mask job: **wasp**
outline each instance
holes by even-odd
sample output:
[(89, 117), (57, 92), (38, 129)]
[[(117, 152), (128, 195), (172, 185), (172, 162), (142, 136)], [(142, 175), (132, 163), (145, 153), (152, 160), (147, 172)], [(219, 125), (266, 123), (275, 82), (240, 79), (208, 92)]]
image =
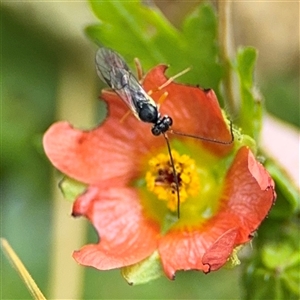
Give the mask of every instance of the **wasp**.
[(173, 122), (171, 117), (167, 116), (161, 116), (157, 105), (142, 87), (137, 79), (131, 72), (129, 68), (121, 56), (112, 50), (107, 48), (100, 48), (97, 52), (96, 59), (97, 74), (103, 81), (107, 83), (110, 88), (114, 90), (127, 105), (133, 114), (141, 121), (154, 124), (151, 130), (153, 135), (157, 136), (168, 131)]
[[(155, 136), (163, 135), (166, 141), (176, 187), (177, 199), (177, 211), (178, 219), (180, 216), (180, 199), (178, 177), (174, 165), (174, 160), (172, 156), (171, 149), (167, 133), (169, 131), (174, 134), (221, 144), (231, 144), (234, 139), (231, 121), (230, 123), (231, 141), (222, 141), (173, 131), (171, 128), (173, 121), (171, 117), (167, 115), (161, 115), (159, 111), (159, 107), (147, 92), (143, 88), (138, 80), (132, 73), (125, 61), (117, 52), (105, 47), (98, 48), (96, 55), (96, 68), (99, 78), (103, 81), (112, 89), (113, 89), (126, 104), (137, 119), (144, 122), (153, 124), (151, 130), (152, 134)], [(186, 71), (179, 73), (181, 74)]]

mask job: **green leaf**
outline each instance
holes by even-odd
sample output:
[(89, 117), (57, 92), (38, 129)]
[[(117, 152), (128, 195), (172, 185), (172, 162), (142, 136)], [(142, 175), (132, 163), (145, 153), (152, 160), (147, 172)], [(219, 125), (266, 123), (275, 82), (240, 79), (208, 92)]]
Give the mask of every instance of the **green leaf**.
[(282, 243), (284, 244), (275, 244), (277, 245), (267, 244), (262, 250), (262, 261), (265, 266), (269, 269), (274, 269), (274, 270), (279, 266), (283, 267), (287, 264), (289, 264), (289, 260), (291, 255), (293, 254), (293, 250), (291, 246), (286, 243)]
[(178, 81), (184, 81), (190, 84), (200, 84), (200, 86), (207, 88), (212, 88), (217, 92), (222, 73), (220, 65), (217, 62), (218, 51), (217, 44), (217, 23), (215, 13), (213, 9), (210, 5), (204, 5), (197, 8), (184, 22), (182, 31), (176, 30), (155, 6), (146, 6), (141, 4), (140, 1), (90, 1), (92, 9), (95, 14), (99, 19), (100, 23), (87, 27), (86, 32), (91, 39), (99, 44), (112, 48), (121, 54), (131, 67), (134, 58), (137, 57), (141, 60), (143, 67), (147, 70), (162, 62), (171, 66), (170, 72), (171, 76), (191, 66), (192, 70), (178, 79)]
[(276, 184), (276, 191), (278, 195), (275, 208), (271, 210), (271, 216), (283, 217), (286, 218), (290, 217), (300, 211), (300, 197), (298, 188), (294, 185), (292, 181), (289, 177), (287, 173), (273, 160), (267, 159), (264, 165), (266, 167)]
[(158, 252), (156, 251), (150, 256), (144, 260), (136, 264), (126, 267), (122, 268), (122, 275), (126, 280), (129, 284), (133, 285), (143, 284), (158, 278), (165, 275), (164, 274), (161, 265), (161, 264)]
[(78, 181), (74, 179), (67, 177), (65, 177), (60, 181), (59, 186), (59, 187), (61, 190), (65, 199), (72, 202), (86, 190), (87, 186), (81, 182)]
[(294, 294), (300, 296), (300, 290), (299, 285), (300, 287), (299, 271), (300, 267), (300, 263), (298, 263), (298, 266), (290, 269), (286, 272), (285, 276), (282, 276), (282, 279), (289, 290)]
[[(218, 92), (218, 86), (220, 82), (222, 73), (221, 67), (218, 62), (217, 31), (217, 19), (214, 11), (210, 5), (200, 5), (194, 12), (187, 16), (183, 24), (183, 35), (186, 40), (185, 48), (190, 61), (193, 68), (192, 71), (195, 75), (194, 78), (202, 78), (200, 83), (202, 87), (211, 88)], [(196, 84), (199, 83), (191, 79), (191, 82)]]
[(133, 58), (137, 57), (141, 58), (145, 67), (149, 68), (158, 63), (167, 63), (168, 61), (166, 54), (167, 47), (159, 47), (160, 40), (163, 45), (168, 45), (169, 51), (174, 53), (175, 47), (179, 38), (179, 34), (177, 31), (154, 6), (152, 7), (141, 5), (139, 1), (90, 1), (92, 10), (102, 23), (91, 26), (87, 28), (87, 33), (92, 39), (97, 41), (103, 45), (110, 47), (122, 54), (129, 63), (133, 62)]
[(281, 223), (277, 222), (278, 227), (272, 226), (274, 232), (269, 231), (269, 234), (263, 233), (260, 229), (256, 246), (257, 251), (246, 269), (243, 280), (244, 286), (246, 290), (246, 299), (298, 299), (300, 294), (299, 286), (300, 282), (299, 272), (300, 264), (299, 226), (297, 222), (289, 222), (284, 228)]
[(255, 65), (257, 54), (257, 50), (251, 47), (247, 47), (245, 48), (240, 48), (237, 53), (236, 63), (236, 67), (239, 79), (240, 91), (240, 110), (238, 122), (244, 132), (252, 137), (257, 141), (258, 140), (262, 124), (262, 101), (260, 96), (254, 86), (253, 81), (253, 73)]
[(257, 51), (255, 48), (249, 47), (245, 47), (247, 48), (240, 48), (238, 51), (237, 56), (238, 70), (240, 78), (242, 78), (242, 85), (248, 88), (249, 89), (251, 89), (253, 85), (253, 74), (257, 55)]
[[(283, 290), (285, 289), (292, 293), (300, 295), (299, 284), (300, 282), (299, 273), (296, 271), (299, 270), (300, 264), (300, 253), (299, 244), (297, 248), (291, 243), (285, 240), (284, 242), (279, 243), (267, 244), (262, 250), (262, 262), (268, 269), (273, 270), (273, 276), (276, 276), (281, 282), (280, 286)], [(295, 278), (295, 270), (298, 274)], [(297, 284), (298, 289), (294, 289)]]

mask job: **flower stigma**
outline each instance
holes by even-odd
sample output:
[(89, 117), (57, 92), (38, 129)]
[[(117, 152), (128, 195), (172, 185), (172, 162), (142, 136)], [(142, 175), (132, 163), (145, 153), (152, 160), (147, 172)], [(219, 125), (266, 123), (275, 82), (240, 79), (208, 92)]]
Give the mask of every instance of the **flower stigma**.
[[(172, 212), (177, 212), (177, 200), (178, 202), (177, 194), (176, 181), (174, 177), (173, 167), (170, 161), (170, 157), (168, 154), (160, 153), (149, 160), (148, 165), (149, 168), (146, 174), (146, 181), (147, 189), (156, 195), (159, 200), (166, 201), (168, 209)], [(192, 197), (198, 194), (200, 185), (195, 161), (185, 154), (181, 155), (176, 151), (172, 149), (172, 155), (178, 183), (179, 185), (179, 195), (180, 203), (184, 203), (189, 197)]]

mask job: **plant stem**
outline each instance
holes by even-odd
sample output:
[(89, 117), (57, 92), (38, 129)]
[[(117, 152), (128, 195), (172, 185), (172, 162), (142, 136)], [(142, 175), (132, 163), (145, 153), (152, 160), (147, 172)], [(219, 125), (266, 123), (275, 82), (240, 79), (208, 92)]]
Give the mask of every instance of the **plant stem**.
[[(62, 175), (55, 176), (53, 171), (53, 217), (52, 253), (50, 284), (50, 299), (81, 299), (84, 286), (83, 274), (84, 276), (84, 269), (75, 262), (72, 257), (72, 252), (82, 246), (85, 242), (87, 229), (85, 221), (71, 218), (70, 215), (72, 208), (72, 204), (64, 199), (58, 187), (58, 182), (62, 179)], [(94, 51), (87, 51), (86, 56), (81, 55), (79, 60), (75, 63), (73, 59), (65, 60), (60, 69), (58, 90), (57, 97), (57, 119), (62, 120), (66, 120), (77, 127), (90, 128), (96, 124), (93, 122), (95, 115), (95, 106), (97, 102), (95, 85), (96, 79), (93, 62)]]
[(46, 300), (45, 296), (43, 294), (35, 282), (18, 256), (5, 238), (1, 238), (1, 245), (4, 253), (6, 254), (14, 268), (15, 268), (23, 280), (26, 286), (30, 292), (33, 298), (37, 300)]
[(227, 0), (218, 0), (218, 10), (219, 18), (218, 16), (219, 24), (219, 38), (218, 36), (220, 51), (220, 55), (221, 63), (223, 64), (225, 72), (223, 80), (223, 86), (225, 98), (225, 106), (228, 111), (231, 115), (235, 115), (237, 111), (237, 104), (235, 100), (234, 93), (234, 85), (232, 69), (231, 62), (232, 42), (231, 33), (230, 19), (231, 15), (231, 1)]

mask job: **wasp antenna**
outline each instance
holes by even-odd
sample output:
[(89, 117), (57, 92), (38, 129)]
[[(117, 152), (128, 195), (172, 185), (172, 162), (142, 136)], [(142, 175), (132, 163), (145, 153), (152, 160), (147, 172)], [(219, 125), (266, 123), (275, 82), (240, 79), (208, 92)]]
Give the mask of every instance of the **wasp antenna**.
[(208, 142), (216, 143), (226, 145), (232, 144), (234, 142), (233, 125), (231, 120), (230, 122), (230, 128), (231, 140), (229, 141), (223, 141), (215, 139), (208, 138), (200, 136), (183, 133), (170, 129), (169, 132), (173, 134), (183, 136), (192, 138), (197, 139)]
[(170, 158), (171, 165), (173, 170), (173, 175), (175, 182), (176, 186), (177, 200), (177, 214), (178, 220), (180, 217), (180, 199), (179, 188), (179, 184), (177, 174), (175, 168), (175, 166), (173, 158), (171, 151), (171, 149), (168, 137), (166, 133), (163, 133), (163, 135), (166, 141), (168, 151)]

